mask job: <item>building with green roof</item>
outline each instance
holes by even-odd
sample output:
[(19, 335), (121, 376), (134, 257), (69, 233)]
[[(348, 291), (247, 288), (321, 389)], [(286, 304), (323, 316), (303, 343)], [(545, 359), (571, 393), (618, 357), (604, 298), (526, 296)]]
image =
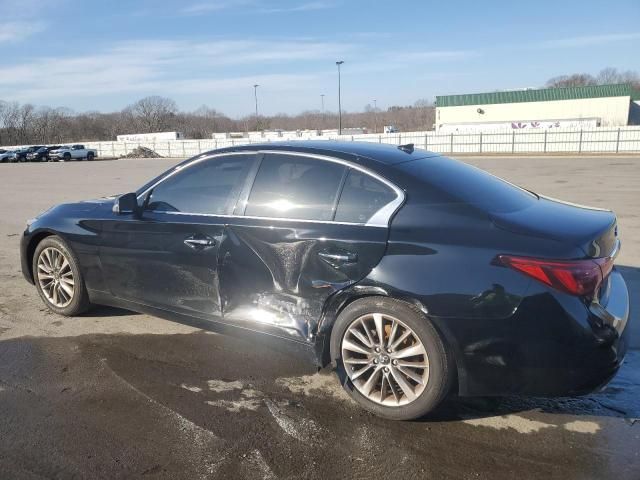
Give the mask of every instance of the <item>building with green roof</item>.
[(577, 87), (533, 89), (441, 96), (436, 96), (436, 130), (446, 132), (535, 129), (544, 128), (573, 128), (616, 127), (640, 123), (640, 91), (633, 89), (629, 84), (614, 84)]

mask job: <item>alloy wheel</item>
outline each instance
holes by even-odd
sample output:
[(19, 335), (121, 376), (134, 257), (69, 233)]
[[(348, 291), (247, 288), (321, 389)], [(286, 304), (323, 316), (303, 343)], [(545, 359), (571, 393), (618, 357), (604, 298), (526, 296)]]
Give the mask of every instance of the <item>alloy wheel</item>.
[(353, 321), (345, 331), (341, 344), (342, 358), (347, 375), (356, 389), (369, 400), (387, 406), (400, 406), (409, 404), (418, 398), (426, 387), (429, 376), (429, 361), (427, 351), (416, 333), (407, 325), (397, 318), (381, 313), (372, 313), (360, 317)]
[(43, 250), (38, 257), (37, 266), (37, 277), (41, 290), (48, 301), (54, 306), (59, 308), (63, 308), (70, 304), (73, 299), (75, 290), (75, 284), (73, 272), (70, 264), (64, 253), (60, 250), (53, 247), (48, 247)]

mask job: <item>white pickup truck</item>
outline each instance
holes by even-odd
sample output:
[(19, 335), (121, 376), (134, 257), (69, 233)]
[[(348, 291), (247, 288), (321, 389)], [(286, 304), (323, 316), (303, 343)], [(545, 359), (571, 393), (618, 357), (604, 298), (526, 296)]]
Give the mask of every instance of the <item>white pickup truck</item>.
[(63, 146), (55, 150), (49, 152), (49, 156), (52, 160), (57, 161), (83, 160), (85, 159), (90, 161), (97, 157), (97, 151), (93, 149), (86, 149), (84, 145), (78, 144), (68, 146)]

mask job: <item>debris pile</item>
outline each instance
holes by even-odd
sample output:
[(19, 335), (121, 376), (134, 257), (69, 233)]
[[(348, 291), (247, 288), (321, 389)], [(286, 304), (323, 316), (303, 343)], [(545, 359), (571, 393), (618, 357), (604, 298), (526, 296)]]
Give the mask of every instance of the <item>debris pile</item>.
[(145, 147), (139, 146), (127, 154), (122, 156), (121, 158), (162, 158), (162, 156), (153, 150)]

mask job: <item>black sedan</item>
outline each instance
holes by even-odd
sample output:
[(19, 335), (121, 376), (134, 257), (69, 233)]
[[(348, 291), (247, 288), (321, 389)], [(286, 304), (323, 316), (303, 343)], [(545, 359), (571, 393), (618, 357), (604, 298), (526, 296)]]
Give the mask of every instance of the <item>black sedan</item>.
[(32, 146), (23, 148), (16, 151), (16, 161), (21, 162), (31, 161), (35, 161), (32, 156), (36, 152), (44, 146)]
[(347, 392), (365, 408), (389, 419), (411, 419), (431, 411), (450, 393), (461, 395), (575, 395), (595, 390), (610, 380), (621, 364), (627, 348), (629, 305), (627, 288), (613, 261), (620, 248), (615, 215), (610, 211), (564, 203), (529, 192), (464, 163), (406, 145), (398, 147), (363, 143), (296, 142), (241, 146), (201, 154), (174, 167), (134, 192), (114, 197), (56, 206), (30, 222), (21, 241), (22, 270), (51, 310), (62, 315), (78, 315), (94, 304), (117, 306), (229, 333), (241, 332), (306, 356), (318, 366), (334, 365)]

